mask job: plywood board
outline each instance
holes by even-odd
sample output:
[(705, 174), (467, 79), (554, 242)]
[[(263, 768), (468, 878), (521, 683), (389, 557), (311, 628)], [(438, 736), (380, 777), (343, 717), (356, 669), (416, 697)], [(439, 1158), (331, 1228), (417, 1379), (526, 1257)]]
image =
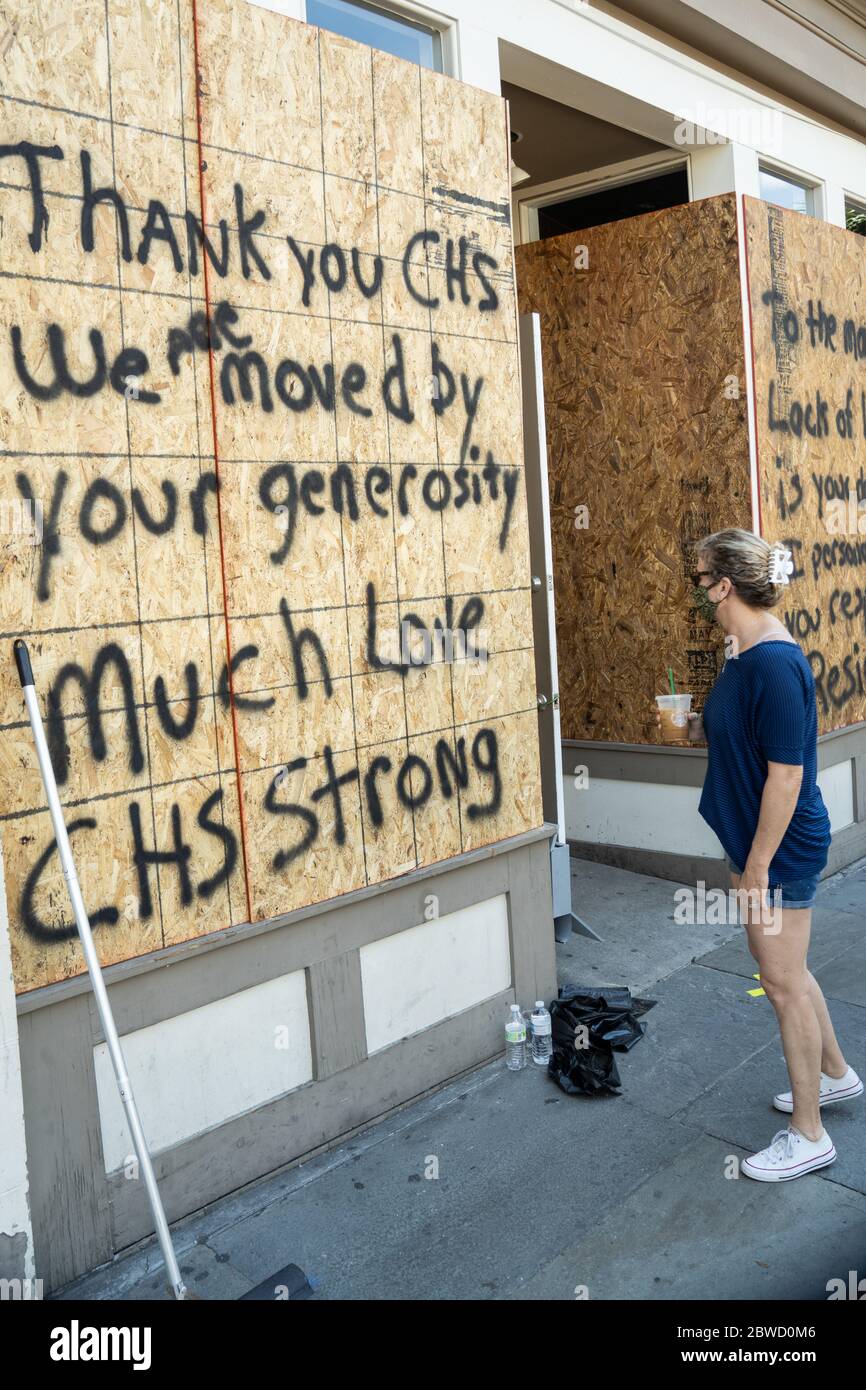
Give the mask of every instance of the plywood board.
[(678, 690), (692, 690), (694, 707), (699, 709), (721, 663), (720, 632), (704, 623), (690, 602), (695, 540), (721, 526), (751, 526), (746, 389), (735, 202), (728, 195), (517, 247), (519, 311), (540, 314), (553, 545), (562, 736), (636, 743), (657, 742), (652, 696), (667, 690), (667, 667), (672, 666)]
[[(27, 637), (100, 958), (108, 964), (239, 922), (290, 911), (541, 824), (505, 110), (499, 98), (239, 0), (55, 0), (37, 7), (13, 0), (3, 10), (14, 34), (0, 66), (0, 564), (0, 812), (17, 988), (31, 989), (82, 971), (12, 656), (12, 638)], [(481, 655), (468, 661), (436, 636), (464, 629)]]
[(762, 532), (770, 541), (781, 540), (792, 550), (795, 568), (788, 593), (776, 611), (804, 648), (814, 675), (821, 733), (866, 719), (866, 433), (866, 242), (862, 237), (818, 220), (748, 198), (744, 199), (753, 343), (758, 459)]

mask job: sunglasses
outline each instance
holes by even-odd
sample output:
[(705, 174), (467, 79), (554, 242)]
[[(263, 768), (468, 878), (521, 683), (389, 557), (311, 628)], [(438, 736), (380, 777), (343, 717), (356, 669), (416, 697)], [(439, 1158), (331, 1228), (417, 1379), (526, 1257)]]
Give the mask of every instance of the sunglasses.
[[(690, 577), (692, 582), (696, 587), (699, 586), (703, 577), (713, 578), (716, 583), (722, 577), (714, 572), (708, 571), (696, 571), (691, 573)], [(713, 587), (713, 585), (709, 585), (708, 587)]]

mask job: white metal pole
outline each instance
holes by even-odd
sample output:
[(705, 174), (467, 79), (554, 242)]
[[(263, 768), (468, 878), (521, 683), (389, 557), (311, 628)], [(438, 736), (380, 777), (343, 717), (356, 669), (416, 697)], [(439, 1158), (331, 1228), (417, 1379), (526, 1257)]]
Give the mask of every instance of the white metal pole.
[(96, 1002), (138, 1161), (145, 1183), (157, 1234), (175, 1298), (181, 1301), (187, 1297), (187, 1290), (181, 1276), (132, 1089), (103, 978), (72, 854), (36, 694), (29, 654), (25, 642), (18, 638), (14, 643), (14, 650), (63, 871)]
[(557, 830), (556, 844), (563, 845), (567, 843), (559, 696), (559, 683), (553, 576), (552, 532), (547, 463), (545, 404), (543, 392), (542, 351), (539, 313), (528, 314), (532, 358), (535, 407), (533, 424), (537, 431), (539, 464), (538, 471), (541, 510), (540, 531), (543, 548), (543, 581), (545, 588), (545, 614), (549, 660), (549, 678), (551, 694), (552, 745), (554, 765), (554, 780), (556, 792)]

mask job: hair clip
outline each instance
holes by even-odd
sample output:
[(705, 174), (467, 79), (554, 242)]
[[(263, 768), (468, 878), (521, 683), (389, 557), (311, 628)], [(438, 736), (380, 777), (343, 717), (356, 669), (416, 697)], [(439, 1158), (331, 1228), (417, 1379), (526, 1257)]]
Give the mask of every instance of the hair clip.
[(791, 551), (782, 545), (776, 545), (771, 548), (768, 560), (768, 580), (771, 585), (787, 585), (794, 570), (794, 563)]

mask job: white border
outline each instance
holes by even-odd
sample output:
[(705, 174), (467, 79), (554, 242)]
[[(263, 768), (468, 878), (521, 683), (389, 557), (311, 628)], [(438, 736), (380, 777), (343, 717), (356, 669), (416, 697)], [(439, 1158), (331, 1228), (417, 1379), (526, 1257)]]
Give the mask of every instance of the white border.
[[(802, 170), (776, 159), (764, 158), (759, 156), (758, 163), (759, 180), (761, 171), (776, 176), (785, 181), (795, 183), (811, 195), (812, 207), (807, 209), (805, 215), (809, 215), (821, 220), (827, 220), (827, 189), (825, 181)], [(764, 201), (772, 202), (771, 198)]]
[[(460, 47), (458, 32), (458, 20), (453, 16), (431, 9), (412, 0), (367, 0), (357, 8), (379, 10), (395, 18), (413, 21), (437, 32), (440, 37), (444, 75), (461, 77)], [(306, 0), (301, 0), (306, 18)], [(350, 5), (354, 0), (346, 0)]]
[(539, 239), (537, 209), (598, 191), (604, 188), (616, 188), (643, 181), (658, 174), (685, 167), (688, 184), (688, 200), (693, 201), (690, 155), (686, 152), (656, 152), (587, 171), (583, 174), (568, 176), (542, 184), (519, 186), (513, 193), (514, 225), (522, 243)]

